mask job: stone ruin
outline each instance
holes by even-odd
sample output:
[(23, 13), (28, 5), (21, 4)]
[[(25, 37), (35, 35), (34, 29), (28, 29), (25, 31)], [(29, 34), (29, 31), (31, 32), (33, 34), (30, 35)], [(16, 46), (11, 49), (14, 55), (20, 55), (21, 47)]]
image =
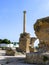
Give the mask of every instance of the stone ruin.
[[(31, 63), (43, 63), (41, 64), (45, 63), (49, 63), (49, 17), (42, 18), (37, 20), (35, 24), (34, 25), (35, 35), (36, 33), (37, 38), (33, 37), (30, 37), (30, 34), (26, 32), (26, 11), (22, 12), (24, 13), (23, 26), (23, 33), (20, 34), (19, 43), (19, 48), (21, 51), (26, 53), (26, 62)], [(36, 53), (34, 50), (34, 43), (36, 39), (39, 39), (38, 49)]]
[[(49, 17), (45, 17), (46, 18), (38, 19), (34, 25), (34, 30), (35, 30), (35, 33), (37, 37), (39, 39), (39, 48), (44, 49), (42, 51), (49, 51)], [(41, 50), (40, 51), (41, 51)]]
[(20, 36), (19, 42), (19, 46), (20, 50), (26, 53), (34, 52), (34, 43), (37, 38), (33, 37), (32, 36), (31, 38), (29, 33), (21, 33)]
[(48, 63), (48, 65), (49, 65), (49, 21), (49, 17), (45, 17), (45, 18), (38, 19), (34, 25), (34, 27), (35, 33), (38, 39), (39, 39), (39, 44), (38, 45), (39, 49), (38, 47), (38, 52), (27, 53), (26, 56), (26, 62), (31, 63), (43, 63), (41, 64), (45, 63)]
[(19, 43), (19, 47), (20, 51), (27, 53), (32, 52), (34, 52), (34, 43), (37, 38), (33, 37), (30, 37), (30, 33), (27, 33), (26, 30), (26, 11), (22, 12), (24, 13), (23, 18), (24, 16), (23, 23), (23, 33), (20, 34)]
[(31, 52), (29, 51), (30, 39), (30, 34), (28, 33), (21, 33), (20, 36), (19, 43), (19, 47), (22, 51), (28, 53), (26, 52)]

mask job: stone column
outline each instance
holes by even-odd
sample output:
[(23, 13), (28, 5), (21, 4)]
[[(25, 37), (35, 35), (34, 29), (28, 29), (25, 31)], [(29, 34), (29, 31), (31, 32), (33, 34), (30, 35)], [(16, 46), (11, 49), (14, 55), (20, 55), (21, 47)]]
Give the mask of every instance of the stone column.
[(23, 24), (23, 33), (25, 33), (26, 29), (26, 11), (23, 11), (24, 15)]

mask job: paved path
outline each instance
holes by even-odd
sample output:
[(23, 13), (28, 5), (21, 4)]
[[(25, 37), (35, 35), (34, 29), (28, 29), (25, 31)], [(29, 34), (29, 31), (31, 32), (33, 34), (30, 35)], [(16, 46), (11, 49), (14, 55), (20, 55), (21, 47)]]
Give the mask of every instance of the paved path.
[(6, 51), (4, 50), (0, 50), (0, 56), (5, 56)]

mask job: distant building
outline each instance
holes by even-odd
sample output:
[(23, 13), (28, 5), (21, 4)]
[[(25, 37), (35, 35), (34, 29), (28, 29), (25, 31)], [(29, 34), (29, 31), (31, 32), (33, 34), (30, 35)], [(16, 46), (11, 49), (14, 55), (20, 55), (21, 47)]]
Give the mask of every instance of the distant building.
[(0, 47), (19, 47), (19, 45), (18, 44), (14, 45), (15, 44), (10, 44), (2, 43), (1, 45), (0, 43)]

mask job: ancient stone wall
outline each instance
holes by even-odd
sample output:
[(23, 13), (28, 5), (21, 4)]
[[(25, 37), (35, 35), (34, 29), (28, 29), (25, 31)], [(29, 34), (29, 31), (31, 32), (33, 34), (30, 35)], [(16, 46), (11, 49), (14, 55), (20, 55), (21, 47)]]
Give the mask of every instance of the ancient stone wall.
[(48, 62), (47, 61), (49, 62), (49, 56), (48, 52), (46, 53), (34, 52), (32, 53), (27, 53), (26, 56), (26, 61), (27, 63), (31, 63), (42, 64), (40, 65), (44, 64), (44, 65)]
[(30, 52), (29, 48), (30, 42), (30, 34), (28, 33), (24, 33), (20, 34), (19, 44), (19, 48), (24, 52)]
[(45, 17), (45, 18), (38, 19), (34, 25), (34, 27), (35, 33), (38, 39), (41, 40), (45, 41), (47, 45), (48, 43), (49, 45), (49, 17)]
[(42, 63), (43, 62), (41, 54), (37, 52), (33, 52), (35, 53), (30, 53), (26, 54), (26, 62), (31, 63)]
[[(47, 49), (48, 52), (49, 48), (49, 17), (45, 17), (45, 18), (38, 19), (34, 25), (35, 35), (36, 33), (36, 35), (39, 40), (39, 47), (43, 47), (40, 49)], [(44, 43), (43, 44), (43, 42), (44, 42)]]
[(37, 38), (33, 37), (31, 37), (30, 42), (31, 48), (34, 48), (34, 43)]

